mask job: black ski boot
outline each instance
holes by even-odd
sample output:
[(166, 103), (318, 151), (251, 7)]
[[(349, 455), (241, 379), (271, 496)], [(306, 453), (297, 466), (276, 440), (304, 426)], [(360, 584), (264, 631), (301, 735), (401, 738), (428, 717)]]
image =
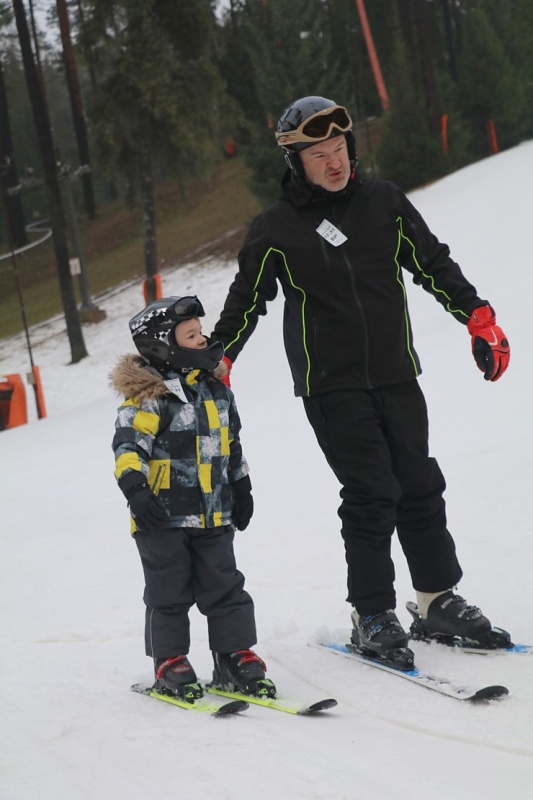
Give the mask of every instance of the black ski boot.
[(499, 628), (492, 628), (490, 621), (484, 616), (479, 608), (468, 604), (465, 599), (450, 590), (438, 596), (430, 603), (427, 614), (427, 618), (422, 618), (417, 605), (412, 602), (407, 602), (406, 607), (413, 617), (413, 622), (410, 628), (410, 636), (413, 640), (434, 641), (451, 646), (478, 649), (493, 649), (506, 648), (512, 646), (509, 633)]
[(351, 643), (348, 647), (366, 657), (374, 659), (399, 669), (407, 671), (414, 668), (414, 653), (407, 647), (408, 637), (400, 623), (393, 609), (374, 614), (358, 617), (357, 611), (352, 612), (352, 628)]
[(197, 679), (196, 673), (185, 655), (179, 655), (174, 657), (170, 657), (166, 659), (157, 659), (155, 662), (155, 673), (156, 681), (154, 687), (155, 690), (163, 694), (169, 694), (191, 703), (203, 696), (204, 692)]
[(265, 662), (251, 650), (245, 649), (231, 653), (223, 653), (213, 652), (214, 664), (213, 685), (231, 692), (238, 692), (264, 698), (275, 697), (276, 688), (272, 681), (265, 677), (266, 667)]

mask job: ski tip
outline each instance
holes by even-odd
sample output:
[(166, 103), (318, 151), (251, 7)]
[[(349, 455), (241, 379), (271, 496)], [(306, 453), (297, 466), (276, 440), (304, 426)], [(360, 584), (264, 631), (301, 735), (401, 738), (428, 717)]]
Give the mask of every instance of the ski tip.
[(223, 705), (215, 712), (213, 714), (214, 717), (223, 717), (228, 716), (242, 712), (249, 708), (249, 703), (245, 701), (241, 700), (237, 700), (229, 702)]
[(533, 654), (533, 645), (519, 644), (512, 644), (508, 649), (510, 652), (528, 654)]
[(476, 692), (470, 699), (473, 702), (481, 702), (501, 698), (506, 696), (510, 693), (508, 687), (497, 685), (485, 687)]
[(334, 707), (338, 704), (336, 700), (332, 698), (324, 699), (302, 709), (297, 712), (298, 715), (309, 715), (317, 713)]

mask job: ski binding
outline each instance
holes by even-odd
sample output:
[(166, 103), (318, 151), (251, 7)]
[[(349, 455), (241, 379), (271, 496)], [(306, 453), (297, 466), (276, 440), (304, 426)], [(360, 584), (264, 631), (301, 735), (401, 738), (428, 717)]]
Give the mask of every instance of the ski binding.
[(131, 686), (131, 690), (140, 694), (160, 700), (187, 710), (192, 710), (209, 714), (215, 717), (220, 717), (233, 715), (242, 712), (249, 708), (249, 704), (246, 698), (236, 698), (231, 702), (220, 705), (215, 702), (210, 702), (204, 698), (197, 699), (192, 702), (187, 701), (174, 695), (162, 693), (158, 691), (153, 687), (146, 687), (139, 684), (135, 684)]

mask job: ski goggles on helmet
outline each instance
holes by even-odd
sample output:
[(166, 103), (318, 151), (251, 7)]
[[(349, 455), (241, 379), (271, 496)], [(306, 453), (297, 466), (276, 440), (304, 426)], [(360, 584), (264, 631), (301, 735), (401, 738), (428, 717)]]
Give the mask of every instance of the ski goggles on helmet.
[(156, 330), (164, 331), (183, 321), (196, 317), (204, 316), (205, 314), (202, 304), (196, 296), (186, 296), (181, 298), (177, 296), (172, 296), (154, 301), (132, 318), (129, 322), (130, 331), (133, 337), (146, 335), (147, 332)]
[(205, 312), (200, 300), (195, 296), (187, 296), (180, 298), (172, 305), (167, 308), (166, 313), (169, 318), (178, 322), (197, 317), (204, 316)]
[(275, 135), (279, 146), (288, 146), (300, 143), (304, 143), (309, 145), (326, 140), (330, 137), (335, 128), (341, 133), (346, 133), (352, 129), (353, 125), (351, 118), (346, 108), (342, 106), (334, 106), (318, 112), (309, 117), (296, 129), (289, 131), (276, 132)]

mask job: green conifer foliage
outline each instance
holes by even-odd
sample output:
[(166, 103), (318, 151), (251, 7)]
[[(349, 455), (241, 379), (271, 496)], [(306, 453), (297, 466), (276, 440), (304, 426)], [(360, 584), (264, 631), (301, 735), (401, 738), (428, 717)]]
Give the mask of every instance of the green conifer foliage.
[(151, 150), (159, 174), (174, 174), (182, 178), (205, 171), (220, 154), (220, 97), (224, 95), (224, 86), (213, 64), (212, 53), (214, 19), (209, 0), (190, 0), (186, 3), (176, 3), (171, 0), (89, 0), (85, 5), (85, 18), (80, 39), (86, 63), (91, 65), (97, 76), (97, 87), (89, 113), (100, 157), (112, 178), (123, 181), (126, 174), (131, 185), (137, 181), (138, 157), (144, 137), (149, 136)]
[(407, 191), (444, 175), (447, 171), (447, 163), (443, 152), (440, 138), (431, 128), (424, 105), (423, 94), (413, 79), (412, 73), (403, 42), (399, 38), (395, 45), (394, 64), (390, 95), (390, 110), (387, 114), (384, 133), (378, 155), (379, 176), (392, 181)]
[(515, 145), (521, 141), (527, 131), (526, 88), (517, 71), (506, 54), (502, 38), (480, 3), (465, 14), (462, 24), (462, 45), (459, 60), (459, 80), (458, 95), (463, 115), (470, 125), (473, 138), (473, 155), (478, 157), (488, 155), (491, 151), (487, 141), (487, 123), (493, 120), (499, 149), (504, 149)]
[(353, 79), (346, 67), (347, 57), (346, 49), (342, 51), (342, 58), (336, 53), (332, 38), (328, 6), (337, 6), (314, 0), (271, 0), (267, 3), (256, 0), (243, 0), (234, 6), (233, 29), (230, 41), (236, 45), (235, 49), (225, 57), (226, 62), (233, 55), (246, 67), (240, 77), (241, 87), (236, 79), (230, 82), (230, 89), (243, 108), (243, 126), (238, 133), (238, 146), (245, 154), (252, 171), (251, 188), (266, 203), (276, 198), (279, 192), (279, 181), (285, 167), (281, 152), (275, 143), (274, 132), (278, 118), (286, 107), (297, 98), (309, 95), (323, 95), (343, 104), (349, 104), (353, 97)]

